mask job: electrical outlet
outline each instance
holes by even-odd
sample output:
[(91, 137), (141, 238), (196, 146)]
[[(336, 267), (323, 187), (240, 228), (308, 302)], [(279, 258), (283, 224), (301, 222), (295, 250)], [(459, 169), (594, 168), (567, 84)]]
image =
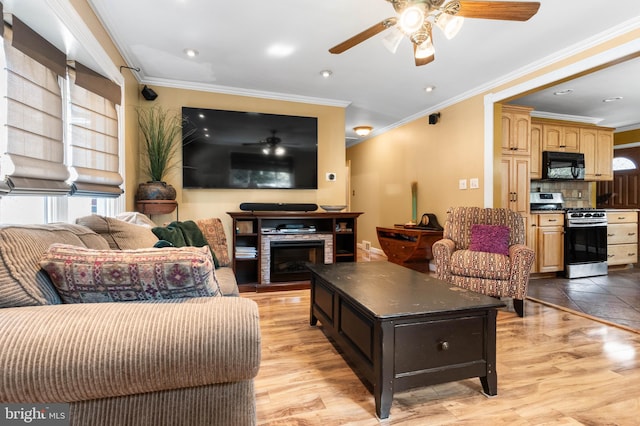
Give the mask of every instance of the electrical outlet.
[(479, 179), (477, 178), (471, 178), (469, 181), (469, 185), (471, 189), (478, 189), (479, 187)]
[(460, 190), (464, 190), (467, 189), (467, 180), (465, 179), (460, 179), (459, 182), (459, 188)]
[(363, 249), (364, 251), (369, 252), (371, 249), (371, 243), (372, 242), (365, 240), (362, 241), (363, 245)]

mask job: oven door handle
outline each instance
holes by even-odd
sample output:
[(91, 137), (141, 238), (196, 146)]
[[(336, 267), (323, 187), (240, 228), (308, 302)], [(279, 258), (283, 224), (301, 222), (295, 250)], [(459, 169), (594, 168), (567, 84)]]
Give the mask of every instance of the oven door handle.
[(574, 228), (593, 227), (601, 227), (605, 228), (607, 227), (607, 223), (597, 222), (582, 222), (580, 223), (568, 223), (567, 226), (569, 228)]

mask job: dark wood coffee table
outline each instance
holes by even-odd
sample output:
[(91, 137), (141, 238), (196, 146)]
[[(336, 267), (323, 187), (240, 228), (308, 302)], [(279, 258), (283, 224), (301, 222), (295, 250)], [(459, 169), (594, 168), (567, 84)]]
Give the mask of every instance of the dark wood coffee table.
[(389, 262), (340, 263), (331, 265), (307, 265), (312, 272), (310, 322), (314, 326), (319, 319), (322, 323), (325, 334), (336, 342), (358, 371), (373, 387), (377, 416), (381, 419), (388, 418), (394, 393), (403, 390), (479, 376), (484, 392), (488, 395), (497, 395), (496, 352), (496, 308), (506, 306), (500, 300), (460, 288), (424, 274)]

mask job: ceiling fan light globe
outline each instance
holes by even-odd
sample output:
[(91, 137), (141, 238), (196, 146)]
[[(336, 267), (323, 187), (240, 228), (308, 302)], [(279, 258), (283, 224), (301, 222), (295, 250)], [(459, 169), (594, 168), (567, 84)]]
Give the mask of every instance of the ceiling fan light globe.
[(409, 7), (402, 11), (399, 18), (399, 25), (403, 32), (410, 34), (416, 31), (421, 28), (424, 23), (425, 19), (425, 15), (424, 8), (419, 5), (414, 5)]
[(415, 53), (415, 59), (422, 59), (427, 58), (435, 54), (435, 49), (432, 42), (430, 37), (425, 41), (417, 46)]
[(383, 45), (392, 53), (395, 54), (403, 38), (403, 33), (396, 27), (392, 27), (389, 31), (385, 37), (382, 40)]
[(280, 146), (275, 148), (275, 155), (280, 156), (284, 155), (286, 152), (285, 148)]
[(437, 26), (441, 29), (447, 39), (451, 39), (455, 37), (461, 29), (464, 22), (464, 18), (460, 16), (457, 16), (446, 13), (441, 13), (438, 17), (435, 22)]
[(269, 147), (266, 147), (262, 149), (263, 154), (268, 155), (269, 155), (271, 150), (270, 149)]

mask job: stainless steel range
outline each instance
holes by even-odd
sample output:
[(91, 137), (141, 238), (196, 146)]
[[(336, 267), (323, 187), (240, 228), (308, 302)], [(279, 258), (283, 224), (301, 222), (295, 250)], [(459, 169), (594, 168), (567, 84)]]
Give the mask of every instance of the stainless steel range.
[(565, 208), (562, 193), (548, 193), (541, 192), (530, 194), (530, 211), (565, 211), (564, 262), (564, 273), (567, 278), (579, 278), (593, 276), (604, 275), (608, 274), (607, 255), (607, 216), (605, 210), (590, 208)]
[(607, 217), (606, 210), (587, 208), (574, 209), (565, 209), (565, 248), (564, 252), (565, 262), (565, 277), (570, 278), (578, 278), (608, 274), (607, 255)]

